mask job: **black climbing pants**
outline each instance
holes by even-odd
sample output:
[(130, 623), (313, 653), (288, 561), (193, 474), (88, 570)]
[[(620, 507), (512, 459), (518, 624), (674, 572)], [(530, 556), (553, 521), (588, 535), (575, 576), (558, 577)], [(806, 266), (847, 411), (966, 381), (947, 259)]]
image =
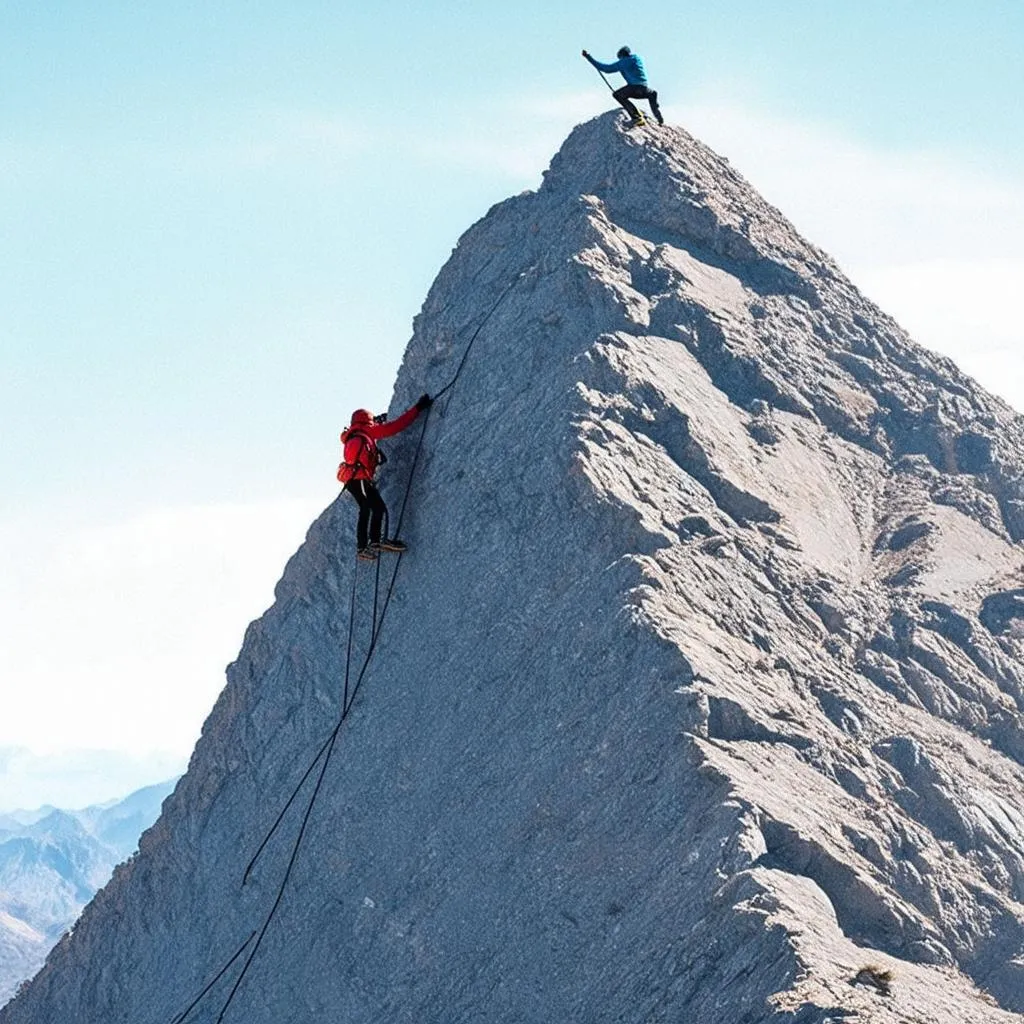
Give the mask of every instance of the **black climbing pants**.
[(627, 111), (636, 120), (639, 114), (638, 110), (631, 100), (636, 99), (644, 99), (648, 100), (651, 110), (659, 124), (663, 123), (663, 118), (658, 103), (658, 96), (657, 92), (644, 85), (628, 84), (614, 91), (613, 96)]
[(357, 525), (357, 547), (361, 549), (366, 548), (370, 542), (377, 543), (381, 541), (383, 523), (387, 513), (387, 507), (375, 484), (368, 480), (351, 480), (344, 485), (344, 489), (353, 495), (359, 506), (359, 515)]

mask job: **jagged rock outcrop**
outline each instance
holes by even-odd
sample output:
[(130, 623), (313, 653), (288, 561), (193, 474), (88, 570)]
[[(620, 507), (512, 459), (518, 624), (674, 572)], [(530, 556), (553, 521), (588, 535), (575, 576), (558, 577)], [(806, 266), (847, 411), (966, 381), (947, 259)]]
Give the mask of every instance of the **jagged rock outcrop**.
[[(397, 381), (394, 408), (449, 382), (481, 323), (457, 383), (431, 412), (403, 526), (411, 551), (403, 560), (371, 662), (345, 724), (276, 916), (225, 1021), (576, 1021), (1011, 1022), (1024, 1010), (1024, 576), (1024, 452), (1021, 419), (943, 359), (919, 348), (722, 160), (679, 128), (626, 134), (611, 113), (574, 130), (537, 190), (499, 204), (464, 236), (427, 297)], [(293, 805), (244, 888), (243, 867), (339, 716), (354, 564), (351, 507), (341, 498), (315, 524), (279, 584), (275, 606), (251, 628), (184, 778), (133, 862), (119, 870), (28, 990), (0, 1013), (2, 1024), (160, 1024), (176, 1017), (266, 917), (286, 868), (304, 801)], [(355, 663), (368, 650), (374, 575), (364, 567), (356, 578)], [(393, 443), (385, 493), (400, 505), (419, 427)], [(216, 1021), (242, 960), (213, 985), (188, 1019)]]

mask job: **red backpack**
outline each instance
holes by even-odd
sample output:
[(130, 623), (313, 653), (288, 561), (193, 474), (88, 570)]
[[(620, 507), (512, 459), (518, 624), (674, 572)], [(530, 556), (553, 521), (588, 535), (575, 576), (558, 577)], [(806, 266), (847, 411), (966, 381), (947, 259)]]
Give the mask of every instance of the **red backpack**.
[[(383, 456), (372, 437), (356, 427), (350, 427), (342, 435), (344, 460), (339, 465), (336, 478), (343, 484), (355, 479), (372, 480), (379, 465), (384, 461)], [(350, 453), (351, 442), (357, 442), (352, 448)]]

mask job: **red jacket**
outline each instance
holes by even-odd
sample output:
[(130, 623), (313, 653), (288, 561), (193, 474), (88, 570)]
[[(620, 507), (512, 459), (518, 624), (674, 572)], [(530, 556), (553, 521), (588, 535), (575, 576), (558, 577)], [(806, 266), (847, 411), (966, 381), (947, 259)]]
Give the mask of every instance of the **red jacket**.
[(343, 484), (353, 480), (373, 480), (380, 461), (380, 454), (375, 443), (380, 439), (395, 435), (410, 425), (417, 417), (420, 410), (415, 404), (391, 422), (375, 423), (368, 410), (358, 409), (352, 415), (351, 425), (341, 433), (340, 438), (343, 445), (343, 461), (338, 467), (337, 478)]

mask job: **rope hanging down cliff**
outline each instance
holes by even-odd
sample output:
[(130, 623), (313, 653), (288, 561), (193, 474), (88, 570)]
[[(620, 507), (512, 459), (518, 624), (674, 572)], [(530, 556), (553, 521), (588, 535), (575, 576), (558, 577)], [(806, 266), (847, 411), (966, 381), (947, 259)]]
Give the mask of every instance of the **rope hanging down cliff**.
[[(260, 844), (245, 870), (242, 885), (246, 884), (254, 866), (268, 843), (277, 830), (288, 810), (333, 739), (334, 733), (327, 737), (294, 789), (271, 827)], [(530, 267), (515, 277), (499, 295), (472, 334), (451, 380), (433, 396), (437, 401), (453, 388), (459, 379), (474, 343), (484, 327), (511, 291), (534, 267)], [(399, 536), (415, 470), (432, 408), (428, 408), (425, 412), (420, 436), (399, 514), (395, 535)], [(380, 631), (376, 618), (377, 587), (380, 575), (380, 562), (376, 567), (374, 628), (371, 637), (371, 646), (358, 677), (352, 696), (353, 701), (373, 649), (373, 636)], [(347, 702), (349, 673), (347, 660), (342, 716), (335, 728), (339, 729), (351, 705)], [(351, 653), (353, 617), (350, 609), (347, 659)], [(401, 562), (401, 553), (399, 553), (392, 576), (392, 582), (387, 594), (388, 600)], [(354, 588), (351, 605), (354, 610)], [(355, 574), (353, 574), (353, 589), (355, 585)]]
[[(319, 749), (247, 866), (242, 884), (246, 883), (256, 863), (308, 779), (323, 759), (315, 785), (305, 808), (286, 868), (273, 903), (261, 927), (252, 933), (185, 1010), (176, 1016), (170, 1024), (183, 1024), (203, 999), (218, 983), (251, 944), (248, 954), (216, 1018), (217, 1024), (221, 1024), (251, 966), (281, 903), (294, 866), (341, 729), (354, 703), (377, 645), (396, 582), (403, 554), (399, 552), (377, 621), (380, 578), (380, 561), (376, 565), (371, 641), (349, 696), (357, 572), (353, 573), (341, 715), (330, 734)], [(503, 290), (473, 332), (453, 377), (434, 397), (439, 398), (455, 387), (474, 343), (484, 327), (514, 287), (533, 267), (517, 275)], [(412, 462), (394, 535), (399, 536), (429, 421), (430, 409), (428, 406)]]

